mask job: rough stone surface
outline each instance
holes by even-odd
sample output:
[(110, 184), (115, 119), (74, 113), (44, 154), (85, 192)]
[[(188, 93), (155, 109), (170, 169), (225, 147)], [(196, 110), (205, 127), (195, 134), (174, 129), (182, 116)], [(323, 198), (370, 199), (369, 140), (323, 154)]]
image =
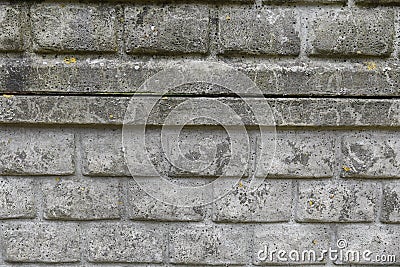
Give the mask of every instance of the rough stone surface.
[[(388, 266), (393, 265), (393, 259), (391, 262), (387, 256), (394, 255), (396, 260), (395, 265), (400, 257), (400, 227), (397, 225), (390, 226), (382, 225), (351, 225), (349, 226), (343, 226), (338, 228), (336, 243), (343, 239), (347, 245), (345, 249), (343, 249), (344, 254), (346, 255), (348, 251), (358, 251), (361, 255), (359, 261), (350, 254), (350, 257), (346, 257), (342, 260), (339, 258), (336, 263), (352, 264), (356, 262), (359, 264), (376, 264)], [(362, 253), (367, 250), (372, 253), (367, 255), (370, 260), (362, 257)], [(386, 257), (387, 262), (383, 261), (378, 260), (384, 258), (377, 258), (377, 256), (382, 256)]]
[(3, 227), (3, 237), (4, 257), (7, 262), (22, 262), (26, 263), (31, 262), (53, 263), (74, 262), (78, 262), (80, 259), (80, 253), (79, 249), (80, 235), (78, 227), (73, 224), (64, 225), (60, 226), (55, 224), (37, 223), (14, 224), (10, 224)]
[(87, 233), (88, 259), (91, 262), (126, 262), (161, 263), (163, 259), (163, 249), (166, 244), (164, 233), (164, 225), (122, 224), (102, 224), (100, 225), (92, 225), (86, 229)]
[(348, 177), (373, 178), (399, 178), (399, 172), (400, 156), (397, 154), (400, 148), (399, 135), (395, 132), (391, 133), (369, 132), (359, 132), (344, 136), (342, 140), (342, 151), (343, 157), (341, 167), (341, 177)]
[(285, 132), (277, 132), (277, 134), (268, 134), (260, 145), (264, 144), (265, 148), (264, 152), (261, 152), (261, 156), (259, 160), (260, 167), (258, 171), (257, 175), (263, 177), (273, 177), (284, 178), (288, 177), (295, 178), (329, 178), (333, 176), (334, 154), (335, 140), (334, 136), (326, 132), (319, 131), (311, 132), (304, 132), (298, 131), (296, 132), (289, 131)]
[(204, 53), (208, 51), (209, 41), (209, 11), (207, 6), (199, 5), (176, 5), (156, 6), (147, 5), (143, 6), (129, 6), (125, 8), (125, 26), (126, 48), (128, 53)]
[[(219, 10), (219, 34), (220, 50), (224, 53), (240, 53), (259, 54), (282, 55), (297, 55), (300, 51), (299, 27), (297, 24), (296, 13), (292, 10), (263, 8), (258, 10), (233, 7), (226, 7)], [(247, 36), (242, 39), (241, 36)]]
[(310, 54), (319, 56), (330, 55), (344, 56), (349, 55), (355, 56), (359, 55), (374, 56), (389, 56), (393, 50), (394, 30), (394, 19), (392, 11), (377, 10), (374, 12), (355, 10), (338, 11), (334, 11), (322, 12), (317, 14), (315, 19), (312, 23), (310, 35)]
[(22, 35), (21, 30), (22, 32), (21, 25), (22, 25), (21, 18), (21, 11), (19, 6), (12, 5), (0, 4), (0, 51), (18, 51), (22, 49), (23, 45)]
[(395, 181), (385, 185), (383, 189), (383, 197), (381, 217), (381, 221), (389, 223), (400, 223), (400, 189), (399, 182)]
[(0, 149), (2, 152), (0, 156), (0, 174), (33, 175), (61, 175), (72, 174), (74, 171), (74, 135), (61, 130), (22, 128), (0, 128)]
[(106, 180), (84, 178), (75, 180), (55, 178), (51, 180), (44, 182), (42, 188), (42, 193), (44, 196), (44, 215), (46, 219), (65, 220), (86, 220), (111, 219), (120, 218), (120, 207), (123, 203), (120, 198), (120, 193), (118, 181), (108, 179)]
[(6, 178), (0, 178), (0, 218), (4, 219), (11, 218), (34, 218), (36, 215), (35, 193), (34, 192), (33, 183), (31, 179), (26, 179), (10, 178), (4, 177)]
[[(313, 255), (308, 252), (311, 250), (315, 251), (316, 260), (318, 259), (322, 250), (328, 249), (330, 243), (332, 230), (329, 227), (317, 225), (281, 225), (269, 224), (267, 225), (259, 225), (255, 226), (253, 256), (253, 263), (257, 265), (273, 265), (294, 263), (295, 264), (305, 264), (319, 262), (312, 259)], [(296, 256), (289, 253), (295, 249), (300, 254), (298, 260), (296, 260)], [(277, 251), (283, 251), (286, 253), (281, 253), (279, 259)], [(327, 259), (325, 259), (320, 263), (325, 263)]]
[(232, 192), (217, 201), (214, 205), (214, 209), (213, 220), (217, 222), (274, 222), (287, 221), (291, 218), (292, 200), (292, 187), (289, 181), (266, 180), (259, 188), (253, 192), (249, 192), (248, 189), (249, 184), (247, 181), (243, 180), (236, 185)]
[(225, 225), (219, 226), (204, 226), (178, 227), (170, 233), (170, 252), (171, 262), (177, 264), (198, 264), (196, 265), (213, 264), (227, 265), (236, 264), (244, 264), (248, 261), (249, 255), (249, 247), (248, 230), (245, 226)]
[(122, 140), (121, 129), (111, 128), (113, 129), (107, 129), (96, 131), (90, 131), (89, 133), (82, 136), (83, 158), (83, 172), (85, 175), (96, 176), (131, 176), (127, 167), (122, 148)]
[(205, 211), (205, 207), (179, 207), (171, 205), (166, 204), (154, 198), (147, 193), (134, 181), (130, 180), (127, 186), (127, 212), (130, 219), (137, 220), (171, 221), (199, 221), (203, 220)]
[(112, 52), (117, 50), (116, 37), (116, 13), (115, 9), (109, 6), (105, 6), (74, 4), (67, 4), (57, 3), (51, 4), (50, 3), (33, 5), (31, 9), (32, 19), (32, 30), (35, 50), (40, 52), (57, 51), (71, 52), (74, 51), (91, 51)]
[(300, 182), (299, 189), (299, 195), (298, 204), (296, 209), (297, 217), (297, 221), (304, 222), (348, 222), (373, 221), (375, 217), (376, 207), (378, 200), (378, 191), (379, 185), (375, 183), (364, 183), (348, 181), (344, 182), (311, 181), (313, 182)]

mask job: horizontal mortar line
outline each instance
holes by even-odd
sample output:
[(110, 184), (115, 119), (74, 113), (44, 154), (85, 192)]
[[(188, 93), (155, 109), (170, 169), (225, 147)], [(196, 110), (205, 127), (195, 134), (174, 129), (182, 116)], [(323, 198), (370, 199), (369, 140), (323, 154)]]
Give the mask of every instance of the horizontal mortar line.
[(350, 99), (391, 100), (400, 99), (400, 95), (396, 96), (392, 96), (370, 95), (363, 95), (359, 96), (355, 95), (321, 95), (299, 94), (294, 95), (270, 94), (243, 94), (239, 95), (226, 93), (216, 94), (173, 94), (139, 93), (86, 93), (76, 92), (72, 93), (46, 92), (0, 92), (0, 94), (18, 96), (33, 96), (64, 97), (72, 96), (93, 97), (117, 97), (121, 98), (136, 97), (162, 97), (167, 96), (173, 98), (238, 98), (236, 99), (245, 98), (259, 98), (276, 99), (274, 98), (287, 99), (307, 98), (312, 99)]

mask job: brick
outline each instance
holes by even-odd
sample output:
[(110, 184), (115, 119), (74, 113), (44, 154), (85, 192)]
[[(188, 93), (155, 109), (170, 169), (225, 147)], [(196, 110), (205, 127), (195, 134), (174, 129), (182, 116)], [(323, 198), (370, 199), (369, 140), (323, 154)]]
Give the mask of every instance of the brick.
[(25, 223), (23, 224), (11, 224), (4, 227), (3, 234), (4, 257), (7, 262), (26, 262), (57, 263), (78, 262), (80, 259), (79, 242), (80, 236), (78, 227), (76, 225), (68, 224), (64, 224), (60, 225), (56, 224), (36, 223)]
[(209, 10), (207, 6), (197, 5), (173, 5), (159, 6), (149, 5), (141, 6), (127, 6), (125, 9), (125, 29), (126, 49), (128, 53), (207, 53), (209, 44)]
[(318, 13), (315, 19), (311, 22), (310, 41), (309, 53), (312, 55), (325, 56), (388, 56), (393, 52), (394, 30), (394, 17), (392, 11), (378, 10), (371, 11), (369, 10), (347, 10), (345, 11), (331, 11)]
[[(332, 232), (329, 227), (311, 224), (307, 225), (283, 225), (270, 224), (266, 225), (257, 225), (255, 228), (253, 255), (253, 263), (256, 265), (266, 265), (291, 264), (304, 266), (304, 264), (326, 263), (326, 258), (320, 261), (322, 251), (328, 249), (330, 242)], [(292, 251), (296, 251), (300, 254), (297, 260), (295, 255), (290, 253)], [(280, 255), (281, 258), (278, 258), (278, 251), (283, 251)], [(314, 257), (310, 251), (315, 251), (315, 260)]]
[(0, 7), (0, 51), (18, 51), (22, 50), (23, 46), (22, 35), (22, 31), (21, 27), (22, 25), (21, 11), (20, 7), (15, 5), (11, 5), (1, 4)]
[(35, 50), (41, 52), (59, 51), (68, 52), (85, 51), (114, 52), (117, 50), (116, 37), (116, 9), (105, 5), (62, 4), (47, 4), (36, 4), (31, 7), (32, 21), (32, 29), (34, 45)]
[(256, 9), (247, 9), (240, 7), (222, 7), (219, 12), (219, 36), (220, 52), (225, 53), (265, 54), (272, 55), (298, 55), (300, 51), (299, 27), (297, 21), (297, 12), (287, 9), (272, 9), (266, 8)]
[(67, 220), (86, 220), (111, 219), (120, 218), (120, 210), (119, 206), (123, 204), (120, 199), (119, 192), (119, 185), (118, 181), (109, 179), (105, 180), (100, 178), (92, 179), (87, 179), (89, 178), (69, 180), (57, 178), (56, 179), (48, 180), (43, 183), (42, 190), (44, 197), (44, 215), (46, 219)]
[(396, 181), (397, 182), (392, 182), (385, 185), (383, 191), (383, 198), (381, 216), (381, 221), (388, 223), (400, 223), (400, 183)]
[(377, 5), (398, 5), (400, 2), (399, 0), (356, 0), (355, 3), (358, 4), (362, 5), (366, 4)]
[(113, 128), (111, 129), (107, 129), (95, 131), (90, 131), (89, 133), (85, 133), (82, 137), (83, 157), (83, 172), (85, 175), (96, 176), (131, 176), (127, 167), (122, 148), (122, 138), (121, 129), (117, 128)]
[[(229, 134), (221, 127), (215, 126), (211, 126), (207, 127), (203, 126), (183, 127), (181, 131), (176, 127), (154, 128), (146, 132), (146, 142), (145, 146), (140, 147), (136, 145), (130, 149), (126, 149), (126, 156), (127, 162), (133, 175), (144, 176), (155, 176), (153, 171), (154, 167), (157, 175), (160, 174), (172, 177), (189, 177), (187, 176), (215, 177), (223, 175), (228, 176), (240, 176), (248, 174), (250, 147), (247, 134), (242, 134), (237, 127), (230, 127)], [(127, 140), (132, 140), (141, 133), (136, 130), (125, 128), (124, 135)], [(179, 138), (173, 143), (171, 135), (179, 131)], [(148, 158), (153, 166), (145, 164)], [(232, 149), (231, 142), (235, 142), (235, 149)], [(161, 134), (165, 139), (161, 141)], [(175, 149), (178, 145), (180, 149)]]
[(163, 225), (137, 224), (104, 224), (100, 225), (92, 225), (88, 227), (87, 232), (88, 260), (91, 262), (122, 262), (131, 263), (135, 262), (152, 263), (161, 263), (163, 259), (163, 249), (166, 245), (165, 240), (165, 230)]
[[(335, 264), (353, 264), (353, 263), (369, 265), (380, 265), (389, 266), (393, 264), (393, 262), (378, 262), (376, 256), (385, 256), (394, 255), (397, 261), (400, 256), (400, 228), (397, 224), (392, 226), (386, 225), (349, 225), (347, 226), (342, 226), (338, 228), (336, 243), (342, 247), (344, 243), (347, 246), (342, 250), (344, 255), (342, 259), (339, 257)], [(360, 259), (354, 258), (353, 254), (348, 255), (351, 252), (356, 252), (360, 254)], [(368, 258), (362, 257), (365, 251), (371, 252), (366, 255)]]
[(248, 186), (248, 182), (244, 180), (237, 184), (231, 193), (218, 200), (214, 204), (214, 209), (213, 220), (219, 222), (223, 221), (230, 222), (276, 222), (287, 221), (291, 218), (292, 200), (292, 195), (291, 182), (287, 181), (273, 180), (264, 181), (262, 185), (253, 192), (250, 192)]
[[(311, 131), (307, 132), (301, 131), (291, 131), (283, 132), (277, 132), (277, 136), (268, 133), (263, 141), (265, 148), (265, 152), (260, 159), (257, 175), (261, 177), (266, 177), (289, 178), (328, 178), (333, 176), (335, 137), (326, 132), (320, 131)], [(274, 151), (274, 143), (276, 147), (273, 159), (271, 157), (271, 151)], [(259, 144), (261, 147), (261, 140)]]
[(0, 174), (31, 175), (65, 175), (74, 173), (74, 163), (73, 159), (74, 153), (74, 135), (60, 130), (25, 128), (2, 128), (0, 131), (0, 149), (2, 153), (0, 156)]
[(399, 167), (400, 158), (395, 151), (399, 151), (400, 147), (399, 137), (397, 133), (371, 132), (357, 132), (344, 136), (342, 139), (342, 152), (341, 177), (375, 178), (399, 178), (398, 165)]
[(142, 189), (139, 186), (135, 181), (129, 181), (127, 187), (127, 211), (129, 219), (138, 220), (144, 220), (167, 221), (200, 221), (203, 219), (205, 211), (204, 212), (204, 207), (179, 207), (171, 205), (166, 204), (156, 199), (149, 195)]
[(0, 178), (0, 218), (4, 219), (19, 218), (34, 218), (36, 215), (36, 210), (34, 193), (33, 184), (31, 179), (5, 178)]
[(175, 264), (193, 264), (198, 265), (211, 264), (216, 265), (244, 264), (249, 261), (249, 231), (245, 226), (229, 225), (219, 225), (217, 226), (191, 226), (177, 227), (170, 233), (170, 261)]
[(369, 222), (375, 219), (376, 206), (378, 199), (379, 189), (379, 185), (375, 183), (345, 181), (312, 181), (310, 182), (300, 182), (299, 187), (299, 194), (296, 211), (297, 213), (296, 220), (302, 222), (362, 222), (364, 221)]

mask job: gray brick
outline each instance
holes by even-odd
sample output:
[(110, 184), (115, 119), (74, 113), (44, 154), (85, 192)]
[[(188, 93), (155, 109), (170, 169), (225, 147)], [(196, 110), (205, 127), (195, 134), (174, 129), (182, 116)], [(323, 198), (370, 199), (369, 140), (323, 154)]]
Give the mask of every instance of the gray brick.
[(103, 179), (98, 178), (96, 179), (87, 178), (70, 180), (57, 178), (56, 179), (48, 180), (43, 183), (42, 190), (44, 197), (44, 215), (46, 219), (67, 220), (85, 220), (108, 219), (120, 218), (120, 206), (123, 204), (120, 199), (119, 192), (119, 184), (117, 180)]
[(253, 192), (249, 192), (248, 181), (243, 180), (236, 185), (232, 192), (215, 202), (214, 209), (213, 220), (218, 222), (222, 221), (233, 222), (274, 222), (287, 221), (291, 218), (292, 200), (292, 195), (291, 182), (278, 180), (271, 181), (269, 180), (264, 182), (258, 189)]
[(116, 37), (116, 13), (115, 8), (104, 5), (62, 4), (53, 4), (47, 3), (33, 5), (31, 9), (32, 19), (32, 29), (34, 45), (34, 49), (41, 52), (52, 51), (62, 51), (66, 52), (79, 51), (89, 51), (112, 52), (117, 50)]
[(130, 263), (134, 262), (153, 263), (161, 263), (163, 259), (163, 249), (166, 245), (164, 225), (136, 224), (103, 224), (101, 225), (90, 225), (87, 230), (88, 261), (93, 262), (123, 262)]
[(352, 222), (373, 221), (375, 217), (376, 206), (378, 199), (379, 189), (379, 185), (375, 183), (358, 182), (348, 181), (312, 181), (310, 182), (300, 182), (299, 187), (299, 196), (297, 208), (297, 221), (306, 222)]
[[(326, 132), (318, 131), (311, 131), (307, 132), (301, 131), (291, 131), (283, 132), (277, 132), (276, 137), (272, 134), (267, 135), (264, 141), (265, 147), (265, 153), (259, 163), (260, 167), (257, 173), (258, 176), (265, 177), (291, 178), (298, 178), (317, 177), (321, 178), (333, 176), (334, 152), (335, 140), (334, 136)], [(274, 138), (276, 141), (276, 150), (271, 164), (271, 157), (270, 153), (273, 151)]]
[(199, 221), (203, 219), (205, 211), (204, 212), (204, 207), (179, 207), (162, 203), (146, 193), (143, 189), (141, 189), (135, 181), (128, 181), (127, 204), (127, 211), (129, 219), (140, 220), (172, 221)]
[(355, 3), (358, 4), (362, 5), (364, 4), (381, 5), (389, 5), (393, 4), (394, 5), (398, 5), (400, 2), (399, 0), (355, 0)]
[(208, 51), (209, 39), (209, 12), (208, 7), (200, 5), (175, 5), (157, 6), (149, 5), (141, 6), (127, 6), (125, 9), (125, 28), (126, 48), (128, 53), (204, 53)]
[(383, 198), (381, 216), (381, 221), (389, 223), (400, 223), (400, 182), (396, 181), (392, 182), (385, 185), (383, 191)]
[[(393, 264), (389, 262), (378, 262), (376, 256), (383, 256), (395, 255), (397, 262), (400, 257), (400, 225), (349, 225), (347, 226), (343, 226), (338, 228), (336, 243), (346, 244), (346, 248), (342, 249), (344, 255), (343, 260), (339, 257), (335, 264), (352, 264), (354, 263), (359, 264), (389, 266)], [(357, 251), (360, 255), (360, 260), (358, 260), (351, 255), (347, 257), (347, 253)], [(371, 260), (364, 258), (362, 254), (366, 251), (372, 252), (368, 255)]]
[(9, 262), (38, 262), (49, 263), (76, 262), (80, 260), (79, 242), (80, 236), (78, 227), (76, 225), (68, 224), (62, 224), (26, 223), (24, 224), (11, 224), (4, 227), (3, 239), (4, 253), (5, 260)]
[(122, 148), (122, 136), (120, 128), (113, 128), (111, 129), (106, 129), (95, 131), (90, 131), (89, 133), (85, 133), (82, 137), (83, 157), (83, 172), (85, 175), (96, 176), (131, 176), (127, 167)]
[(2, 152), (0, 156), (0, 174), (35, 175), (59, 175), (72, 174), (74, 171), (74, 164), (73, 160), (74, 152), (74, 136), (61, 130), (26, 128), (2, 128), (0, 131), (0, 149)]
[(21, 11), (19, 6), (12, 5), (0, 4), (0, 51), (20, 51), (23, 45), (22, 40), (22, 35), (21, 24), (22, 26), (21, 17)]
[(293, 10), (285, 9), (270, 9), (266, 8), (258, 9), (247, 9), (240, 7), (223, 7), (219, 12), (219, 34), (220, 48), (221, 52), (228, 53), (268, 54), (271, 55), (298, 55), (300, 51), (299, 27), (297, 23), (297, 15)]
[(9, 178), (0, 178), (0, 218), (4, 219), (13, 218), (34, 218), (36, 215), (35, 199), (34, 194), (33, 184), (31, 179)]
[(177, 227), (170, 234), (170, 259), (172, 263), (176, 264), (180, 263), (185, 264), (194, 264), (198, 265), (211, 264), (215, 265), (220, 264), (230, 265), (231, 264), (246, 264), (249, 260), (249, 231), (245, 226), (231, 225), (205, 226), (187, 226)]
[(315, 19), (311, 22), (310, 41), (310, 54), (322, 56), (334, 55), (351, 56), (389, 56), (393, 50), (394, 32), (394, 17), (392, 11), (378, 10), (371, 11), (369, 10), (348, 10), (344, 11), (331, 11), (318, 13)]
[[(259, 265), (275, 265), (282, 264), (286, 265), (291, 264), (304, 266), (304, 264), (316, 264), (321, 255), (322, 251), (328, 249), (332, 232), (328, 227), (313, 224), (307, 225), (281, 225), (269, 224), (267, 225), (258, 225), (255, 227), (254, 242), (254, 249), (253, 254), (254, 260), (254, 264)], [(296, 259), (295, 255), (290, 254), (291, 251), (297, 251), (300, 255), (298, 260), (293, 260)], [(310, 250), (315, 251), (315, 260), (307, 254)], [(282, 259), (279, 258), (277, 252), (282, 250), (286, 253), (281, 255)], [(325, 259), (319, 263), (327, 262), (325, 257)]]
[(371, 178), (399, 178), (399, 172), (400, 158), (396, 152), (399, 151), (400, 147), (399, 135), (395, 132), (391, 133), (373, 132), (359, 132), (344, 136), (342, 140), (342, 152), (341, 177), (348, 177)]

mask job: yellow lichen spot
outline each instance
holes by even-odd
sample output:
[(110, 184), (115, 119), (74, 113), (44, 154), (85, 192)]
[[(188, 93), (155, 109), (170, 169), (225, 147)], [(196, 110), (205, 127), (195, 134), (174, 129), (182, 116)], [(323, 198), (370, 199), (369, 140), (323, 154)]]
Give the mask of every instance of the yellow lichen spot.
[(347, 166), (344, 166), (342, 167), (344, 171), (348, 172), (352, 169), (351, 168)]
[(113, 119), (114, 117), (111, 113), (109, 116), (110, 119)]
[(315, 203), (311, 200), (308, 201), (309, 206), (311, 206)]
[(241, 182), (239, 182), (238, 185), (239, 188), (242, 188), (243, 187), (243, 183)]
[(118, 201), (118, 204), (121, 205), (124, 203), (122, 201)]
[(227, 21), (231, 20), (231, 19), (230, 15), (227, 15), (226, 18)]
[(58, 183), (61, 179), (59, 177), (56, 177), (55, 179)]
[(163, 99), (161, 100), (167, 100), (169, 98), (165, 96), (161, 98)]
[(368, 70), (375, 70), (377, 67), (376, 63), (374, 62), (365, 62), (366, 65)]
[(77, 59), (74, 57), (65, 57), (64, 59), (64, 63), (69, 64), (73, 64), (77, 62)]
[(83, 191), (86, 189), (83, 187), (81, 187), (80, 190)]
[(332, 199), (335, 197), (334, 194), (330, 194), (329, 198)]
[(317, 241), (317, 240), (314, 239), (312, 242), (315, 246), (318, 242)]
[(13, 97), (13, 95), (5, 94), (3, 94), (3, 97), (9, 99)]

